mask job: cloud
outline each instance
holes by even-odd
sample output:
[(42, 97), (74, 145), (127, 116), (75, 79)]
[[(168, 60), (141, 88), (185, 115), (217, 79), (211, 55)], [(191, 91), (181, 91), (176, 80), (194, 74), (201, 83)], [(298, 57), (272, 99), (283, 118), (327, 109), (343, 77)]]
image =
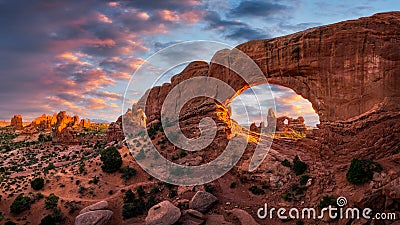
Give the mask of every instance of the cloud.
[(172, 10), (176, 10), (180, 11), (185, 9), (192, 8), (201, 4), (202, 2), (203, 1), (195, 0), (166, 0), (162, 1), (154, 0), (137, 0), (133, 1), (124, 0), (119, 2), (124, 5), (128, 6), (145, 10), (164, 9)]
[(290, 7), (282, 4), (271, 2), (273, 1), (267, 1), (258, 0), (254, 1), (244, 1), (240, 2), (238, 6), (234, 8), (230, 11), (230, 15), (237, 17), (260, 17), (264, 19), (269, 18), (272, 16), (279, 15), (286, 12), (292, 8)]
[[(119, 94), (111, 92), (108, 88), (115, 86), (119, 81), (124, 81), (130, 78), (132, 73), (144, 62), (139, 56), (149, 51), (144, 39), (149, 36), (166, 33), (170, 29), (198, 21), (202, 16), (201, 10), (196, 8), (201, 2), (188, 0), (182, 1), (165, 1), (154, 3), (155, 1), (138, 1), (88, 2), (83, 2), (76, 0), (63, 1), (59, 0), (49, 1), (36, 1), (29, 4), (21, 0), (13, 1), (0, 1), (0, 24), (2, 35), (0, 35), (0, 67), (2, 71), (2, 82), (0, 82), (0, 102), (7, 102), (7, 107), (0, 107), (0, 115), (6, 119), (13, 114), (29, 113), (28, 118), (32, 118), (43, 113), (63, 110), (72, 111), (76, 113), (84, 113), (85, 104), (90, 105), (94, 111), (102, 110), (105, 104), (110, 105), (118, 103), (122, 98)], [(102, 97), (104, 101), (95, 100)]]
[(236, 20), (223, 19), (219, 13), (214, 11), (210, 11), (205, 14), (204, 19), (208, 24), (206, 29), (214, 29), (222, 32), (223, 36), (228, 39), (238, 41), (268, 38), (268, 36), (262, 30), (258, 28), (254, 28), (247, 24), (243, 22)]
[(270, 36), (266, 35), (265, 32), (260, 29), (252, 28), (250, 26), (244, 25), (246, 26), (243, 26), (236, 28), (233, 29), (226, 34), (226, 38), (234, 40), (248, 40), (263, 39), (270, 38)]

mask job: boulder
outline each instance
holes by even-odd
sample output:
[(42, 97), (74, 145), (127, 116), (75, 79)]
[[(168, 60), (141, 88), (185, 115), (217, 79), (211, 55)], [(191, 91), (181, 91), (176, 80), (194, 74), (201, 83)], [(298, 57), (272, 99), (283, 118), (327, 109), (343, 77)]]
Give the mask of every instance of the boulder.
[(171, 225), (177, 222), (181, 216), (181, 213), (179, 209), (170, 202), (168, 201), (163, 201), (152, 207), (148, 212), (148, 214), (145, 220), (147, 225)]
[(95, 210), (97, 211), (92, 211), (86, 212), (77, 216), (75, 219), (75, 225), (107, 225), (111, 218), (113, 214), (113, 212), (109, 210)]
[(213, 204), (217, 202), (217, 198), (213, 195), (207, 192), (202, 191), (198, 191), (193, 197), (189, 203), (189, 208), (192, 209), (202, 212), (205, 212), (209, 210), (213, 205)]
[(236, 208), (232, 210), (228, 210), (225, 212), (233, 214), (233, 216), (237, 218), (240, 222), (243, 225), (259, 225), (250, 214), (245, 211), (241, 209)]
[(106, 201), (102, 201), (98, 202), (92, 205), (88, 206), (81, 210), (79, 214), (81, 214), (91, 211), (101, 210), (108, 209), (108, 202)]
[(206, 218), (202, 213), (195, 210), (190, 209), (188, 210), (184, 210), (180, 219), (179, 220), (178, 224), (183, 225), (201, 225), (205, 223), (206, 219)]

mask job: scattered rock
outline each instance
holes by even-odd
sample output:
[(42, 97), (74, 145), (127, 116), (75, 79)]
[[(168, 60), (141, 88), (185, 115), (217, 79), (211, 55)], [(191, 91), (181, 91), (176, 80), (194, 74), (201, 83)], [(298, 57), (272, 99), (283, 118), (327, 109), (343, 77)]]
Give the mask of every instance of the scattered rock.
[(205, 212), (210, 209), (213, 205), (213, 204), (217, 202), (217, 198), (213, 195), (207, 192), (202, 191), (198, 191), (193, 197), (189, 203), (189, 208), (202, 212)]
[(75, 225), (107, 225), (111, 218), (113, 214), (113, 212), (109, 210), (98, 210), (94, 211), (90, 211), (79, 215), (75, 218)]
[(200, 225), (205, 223), (206, 219), (204, 215), (202, 213), (195, 210), (190, 209), (188, 210), (184, 210), (180, 219), (179, 220), (178, 224), (183, 225)]
[(151, 208), (150, 209), (147, 216), (145, 220), (147, 225), (171, 225), (178, 221), (181, 216), (181, 213), (179, 209), (170, 202), (168, 201), (163, 201), (156, 205)]

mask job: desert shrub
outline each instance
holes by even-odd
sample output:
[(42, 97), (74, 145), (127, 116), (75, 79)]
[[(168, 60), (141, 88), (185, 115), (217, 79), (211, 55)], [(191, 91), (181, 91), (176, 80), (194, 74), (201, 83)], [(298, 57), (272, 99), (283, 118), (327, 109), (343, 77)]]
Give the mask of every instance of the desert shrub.
[(51, 216), (53, 215), (48, 215), (43, 218), (42, 219), (39, 225), (56, 225), (56, 223), (53, 217)]
[(155, 195), (150, 195), (150, 196), (145, 204), (145, 209), (148, 210), (152, 207), (157, 204), (156, 200), (154, 196)]
[(179, 159), (179, 155), (172, 155), (171, 158), (172, 161), (178, 160)]
[(48, 209), (55, 208), (57, 205), (59, 199), (58, 195), (57, 197), (54, 193), (51, 193), (47, 198), (46, 196), (45, 203), (45, 208)]
[(89, 180), (89, 184), (93, 184), (92, 183), (94, 184), (98, 184), (99, 180), (100, 179), (96, 176), (95, 176), (91, 179), (93, 180)]
[(53, 140), (52, 139), (52, 137), (50, 135), (40, 134), (38, 138), (39, 143), (40, 142), (45, 142)]
[(301, 176), (299, 181), (300, 185), (306, 185), (308, 180), (309, 180), (310, 176), (306, 174), (305, 174), (301, 175)]
[(134, 201), (135, 197), (135, 195), (131, 189), (129, 189), (129, 190), (125, 192), (125, 194), (123, 198), (124, 203), (132, 203)]
[(79, 194), (83, 194), (86, 190), (87, 189), (83, 186), (81, 184), (78, 188), (78, 192)]
[(143, 188), (144, 187), (140, 186), (136, 188), (136, 190), (139, 196), (141, 197), (145, 195), (146, 193)]
[(392, 155), (399, 154), (400, 152), (400, 146), (398, 147), (396, 147), (398, 148), (392, 151)]
[(371, 160), (360, 160), (356, 158), (354, 158), (351, 162), (351, 164), (347, 172), (346, 177), (346, 178), (350, 183), (355, 184), (362, 184), (367, 182), (368, 181), (372, 180), (374, 171), (379, 172), (383, 169), (382, 168), (379, 164)]
[(11, 221), (7, 221), (7, 222), (3, 224), (5, 225), (17, 225), (17, 224)]
[(231, 189), (236, 188), (237, 184), (236, 182), (232, 182), (230, 185), (230, 187)]
[(138, 160), (142, 160), (146, 158), (146, 157), (145, 153), (143, 149), (142, 149), (136, 154), (135, 159)]
[(289, 167), (290, 169), (291, 165), (291, 164), (289, 160), (286, 159), (282, 161), (281, 164), (286, 167)]
[(101, 152), (101, 156), (100, 158), (103, 163), (103, 164), (101, 167), (104, 172), (111, 173), (115, 172), (120, 169), (120, 168), (122, 164), (122, 158), (120, 154), (116, 148), (112, 146), (110, 146)]
[(44, 173), (47, 174), (49, 170), (55, 169), (55, 165), (53, 163), (49, 163), (48, 166), (46, 166), (43, 170)]
[(292, 201), (293, 197), (294, 197), (292, 193), (288, 192), (285, 192), (282, 196), (282, 198), (283, 200), (288, 202)]
[(183, 157), (187, 156), (187, 152), (185, 150), (181, 149), (179, 155), (179, 157), (183, 158)]
[(121, 178), (125, 180), (125, 181), (130, 179), (130, 178), (136, 174), (136, 170), (133, 168), (128, 167), (130, 166), (126, 166), (120, 169), (121, 174), (122, 172)]
[(31, 201), (31, 199), (27, 196), (22, 195), (24, 194), (19, 194), (13, 202), (10, 207), (10, 211), (15, 214), (18, 214), (26, 210), (30, 209)]
[(122, 209), (123, 218), (126, 219), (130, 218), (143, 214), (146, 208), (145, 209), (145, 204), (143, 200), (144, 199), (138, 198), (140, 199), (135, 199), (132, 203), (126, 204), (123, 205), (123, 211)]
[(209, 184), (205, 184), (204, 187), (205, 191), (211, 193), (213, 193), (215, 191), (215, 187), (214, 186)]
[(172, 189), (169, 191), (168, 197), (172, 199), (173, 198), (175, 198), (178, 194), (176, 190)]
[[(64, 221), (65, 217), (64, 219), (64, 215), (63, 215), (61, 210), (59, 209), (61, 208), (53, 208), (53, 213), (51, 215), (54, 220), (56, 223)], [(72, 207), (71, 207), (70, 210), (74, 208)]]
[(252, 186), (249, 188), (249, 192), (250, 190), (254, 195), (258, 195), (265, 194), (265, 191), (257, 186)]
[(334, 196), (326, 195), (324, 196), (323, 196), (318, 205), (319, 210), (320, 209), (328, 207), (330, 205), (336, 207), (337, 207), (337, 205), (336, 198)]
[(35, 190), (39, 190), (43, 188), (44, 186), (44, 179), (42, 178), (35, 178), (35, 179), (31, 181), (31, 187)]
[(301, 161), (298, 156), (294, 156), (296, 157), (293, 160), (293, 166), (292, 168), (296, 175), (300, 175), (304, 173), (307, 169), (307, 164)]
[(78, 169), (79, 173), (83, 173), (85, 169), (85, 163), (83, 162), (81, 162)]

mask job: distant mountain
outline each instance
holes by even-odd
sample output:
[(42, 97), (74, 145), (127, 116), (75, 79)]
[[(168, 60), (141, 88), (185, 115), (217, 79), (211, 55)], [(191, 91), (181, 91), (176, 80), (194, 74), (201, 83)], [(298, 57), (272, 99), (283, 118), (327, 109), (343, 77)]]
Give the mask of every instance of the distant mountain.
[(91, 123), (95, 123), (99, 124), (104, 123), (111, 123), (109, 121), (102, 119), (90, 119)]

